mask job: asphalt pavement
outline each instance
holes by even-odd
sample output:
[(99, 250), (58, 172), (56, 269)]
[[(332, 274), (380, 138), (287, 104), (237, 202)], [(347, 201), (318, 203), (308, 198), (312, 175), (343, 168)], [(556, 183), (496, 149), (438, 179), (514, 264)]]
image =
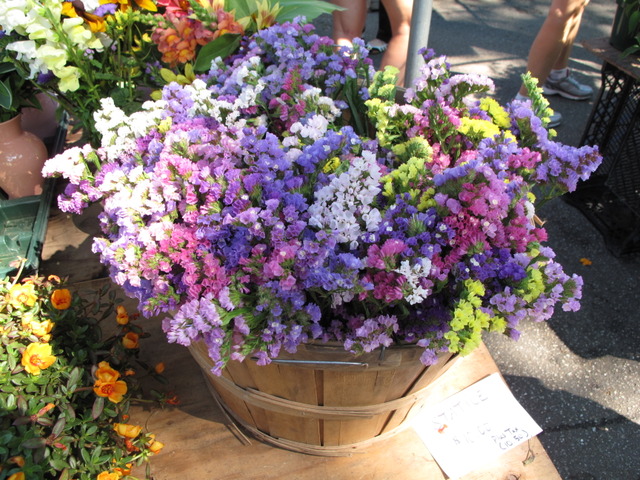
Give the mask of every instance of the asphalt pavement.
[[(485, 341), (517, 399), (543, 429), (540, 439), (564, 480), (640, 480), (640, 313), (638, 307), (640, 296), (640, 254), (615, 255), (606, 247), (605, 238), (581, 212), (558, 198), (544, 206), (537, 214), (545, 221), (550, 245), (567, 272), (581, 274), (584, 279), (582, 307), (578, 313), (557, 312), (549, 322), (527, 324), (518, 342), (500, 335), (486, 335)], [(482, 73), (492, 77), (496, 86), (494, 97), (501, 102), (509, 101), (519, 89), (519, 75), (524, 72), (529, 48), (546, 15), (550, 2), (546, 0), (434, 0), (427, 46), (447, 57), (455, 73)], [(583, 41), (609, 36), (616, 6), (614, 0), (592, 0), (587, 7), (569, 65), (578, 79), (599, 91), (602, 61), (582, 46)], [(575, 102), (550, 96), (551, 107), (563, 114), (564, 122), (557, 130), (559, 142), (579, 146), (594, 100)], [(370, 11), (364, 36), (367, 41), (376, 35), (377, 12)], [(320, 33), (331, 34), (331, 18), (327, 14), (314, 21)]]

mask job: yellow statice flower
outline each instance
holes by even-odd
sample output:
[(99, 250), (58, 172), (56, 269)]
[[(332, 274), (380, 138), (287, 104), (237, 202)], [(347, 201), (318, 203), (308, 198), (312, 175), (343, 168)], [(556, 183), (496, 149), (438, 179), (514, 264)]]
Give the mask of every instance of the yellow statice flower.
[(488, 113), (491, 117), (494, 123), (499, 127), (503, 129), (509, 129), (511, 125), (511, 121), (508, 113), (494, 98), (484, 97), (480, 102), (480, 108)]

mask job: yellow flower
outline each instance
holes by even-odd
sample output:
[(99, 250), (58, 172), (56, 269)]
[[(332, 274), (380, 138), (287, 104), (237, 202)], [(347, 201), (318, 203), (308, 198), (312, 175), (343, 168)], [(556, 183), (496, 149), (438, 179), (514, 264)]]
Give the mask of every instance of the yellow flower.
[(129, 332), (123, 337), (122, 342), (123, 346), (128, 349), (135, 349), (139, 347), (139, 335), (133, 332)]
[(116, 433), (121, 436), (127, 438), (133, 439), (137, 437), (142, 431), (142, 427), (137, 425), (119, 423), (115, 423), (113, 428)]
[(119, 304), (116, 308), (116, 320), (118, 324), (122, 325), (126, 325), (129, 321), (129, 316), (127, 311), (125, 307)]
[(592, 261), (590, 259), (586, 258), (581, 258), (580, 261), (581, 264), (585, 266), (589, 266), (592, 265)]
[(79, 86), (79, 79), (81, 75), (81, 71), (78, 67), (70, 66), (65, 66), (58, 69), (52, 69), (55, 76), (59, 78), (59, 88), (61, 92), (74, 91), (78, 90)]
[(7, 301), (15, 308), (19, 308), (23, 306), (29, 307), (33, 307), (38, 299), (34, 285), (30, 284), (16, 284), (11, 287), (7, 295), (8, 295)]
[(8, 477), (7, 480), (25, 480), (25, 473), (23, 472), (16, 472)]
[(104, 471), (97, 476), (97, 480), (118, 480), (122, 478), (122, 474), (120, 472), (116, 471), (112, 472)]
[(56, 357), (52, 353), (52, 349), (50, 345), (45, 343), (30, 343), (23, 353), (21, 362), (27, 372), (34, 375), (39, 375), (41, 370), (45, 369), (52, 365), (56, 361)]
[(48, 342), (51, 337), (50, 333), (55, 324), (50, 320), (37, 321), (30, 316), (25, 316), (22, 320), (22, 325), (24, 330), (29, 331), (33, 334), (38, 337), (43, 341)]
[(69, 308), (71, 304), (71, 292), (67, 289), (56, 289), (51, 295), (51, 300), (53, 307), (59, 310), (65, 310)]

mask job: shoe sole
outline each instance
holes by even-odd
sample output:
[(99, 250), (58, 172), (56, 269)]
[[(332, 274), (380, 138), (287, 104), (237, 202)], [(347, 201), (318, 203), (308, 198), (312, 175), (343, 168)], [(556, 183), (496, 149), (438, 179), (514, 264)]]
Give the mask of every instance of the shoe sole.
[(579, 96), (573, 95), (564, 91), (552, 89), (548, 87), (543, 86), (543, 94), (548, 96), (555, 95), (559, 95), (565, 98), (572, 100), (581, 101), (590, 99), (592, 97), (592, 93), (585, 96)]

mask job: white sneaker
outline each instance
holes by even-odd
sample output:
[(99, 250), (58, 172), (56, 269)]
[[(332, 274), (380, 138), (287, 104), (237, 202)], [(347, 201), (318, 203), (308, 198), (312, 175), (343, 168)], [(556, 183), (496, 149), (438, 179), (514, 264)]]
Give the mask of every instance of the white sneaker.
[(542, 87), (544, 95), (559, 95), (565, 98), (573, 100), (588, 100), (593, 94), (593, 89), (586, 85), (579, 83), (569, 72), (567, 76), (559, 80), (552, 80), (548, 78)]

